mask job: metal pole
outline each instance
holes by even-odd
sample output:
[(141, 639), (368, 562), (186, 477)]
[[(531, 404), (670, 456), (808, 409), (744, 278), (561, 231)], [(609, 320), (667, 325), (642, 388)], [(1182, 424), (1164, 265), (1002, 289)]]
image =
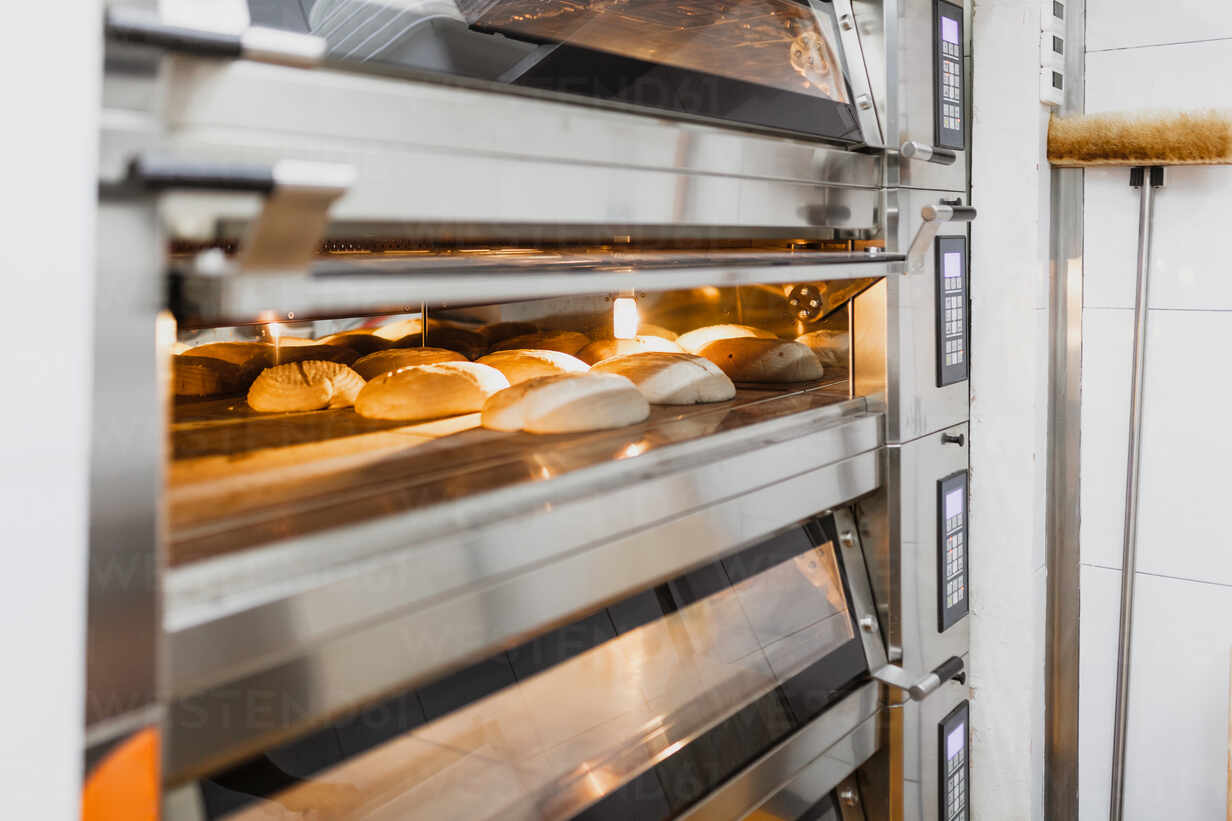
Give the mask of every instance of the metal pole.
[(1131, 169), (1131, 186), (1139, 188), (1140, 198), (1133, 369), (1130, 402), (1130, 418), (1127, 462), (1118, 656), (1110, 806), (1110, 821), (1121, 821), (1123, 813), (1124, 786), (1135, 572), (1138, 493), (1140, 465), (1142, 405), (1149, 292), (1149, 273), (1154, 189), (1163, 185), (1163, 167)]

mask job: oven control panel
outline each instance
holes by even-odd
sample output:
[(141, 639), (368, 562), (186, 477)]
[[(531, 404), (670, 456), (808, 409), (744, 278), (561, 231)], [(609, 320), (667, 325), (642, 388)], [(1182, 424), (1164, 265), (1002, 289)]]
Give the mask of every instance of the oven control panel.
[(967, 239), (962, 236), (942, 236), (935, 240), (936, 258), (935, 262), (937, 311), (936, 334), (936, 353), (937, 387), (943, 387), (969, 379), (967, 303), (967, 259)]
[(935, 7), (934, 50), (935, 82), (935, 144), (942, 147), (959, 150), (965, 150), (965, 127), (963, 109), (965, 95), (963, 85), (963, 7), (941, 0), (937, 0)]
[(968, 751), (969, 745), (969, 702), (963, 701), (939, 723), (939, 785), (940, 805), (939, 820), (944, 821), (968, 821), (968, 809), (969, 787), (968, 781), (969, 765)]
[(968, 587), (967, 510), (968, 473), (964, 469), (938, 481), (938, 632), (944, 632), (964, 617), (969, 611)]

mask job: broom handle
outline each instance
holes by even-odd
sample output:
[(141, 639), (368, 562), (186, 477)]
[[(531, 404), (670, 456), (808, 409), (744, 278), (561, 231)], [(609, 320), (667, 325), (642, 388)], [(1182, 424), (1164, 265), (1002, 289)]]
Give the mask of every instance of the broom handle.
[(1110, 806), (1110, 821), (1121, 821), (1123, 813), (1124, 785), (1130, 674), (1130, 665), (1136, 560), (1137, 514), (1141, 443), (1141, 429), (1147, 323), (1149, 300), (1149, 276), (1154, 188), (1163, 186), (1163, 167), (1153, 167), (1148, 169), (1136, 168), (1131, 170), (1131, 185), (1140, 189), (1138, 248), (1134, 321), (1134, 348), (1127, 460), (1117, 675)]

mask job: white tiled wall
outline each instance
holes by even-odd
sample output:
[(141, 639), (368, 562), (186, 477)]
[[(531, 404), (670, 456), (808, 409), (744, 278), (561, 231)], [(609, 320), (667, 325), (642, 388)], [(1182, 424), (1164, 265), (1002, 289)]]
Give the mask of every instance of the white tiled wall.
[[(1232, 236), (1232, 167), (1172, 168), (1156, 198), (1144, 392), (1138, 550), (1127, 764), (1126, 818), (1216, 819), (1225, 816), (1229, 659), (1232, 648), (1232, 533), (1222, 521), (1232, 497), (1232, 442), (1225, 431), (1232, 401), (1232, 284), (1222, 247)], [(1086, 171), (1085, 204), (1081, 498), (1080, 819), (1101, 819), (1107, 816), (1112, 734), (1133, 323), (1138, 201), (1124, 168)], [(1086, 104), (1088, 112), (1232, 107), (1232, 3), (1188, 0), (1166, 4), (1144, 0), (1087, 0)]]

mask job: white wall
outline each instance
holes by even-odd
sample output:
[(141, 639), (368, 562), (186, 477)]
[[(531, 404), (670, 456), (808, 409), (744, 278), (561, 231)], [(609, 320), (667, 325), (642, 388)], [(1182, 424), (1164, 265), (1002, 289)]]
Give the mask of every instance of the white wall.
[(3, 20), (9, 35), (0, 54), (6, 116), (0, 139), (5, 165), (0, 211), (0, 286), (4, 295), (0, 342), (4, 377), (0, 407), (0, 551), (5, 565), (0, 580), (0, 704), (5, 705), (0, 756), (0, 816), (15, 819), (70, 819), (79, 817), (79, 784), (82, 748), (88, 443), (90, 320), (100, 41), (99, 7), (97, 3), (46, 3), (7, 3)]
[[(1156, 202), (1144, 406), (1135, 633), (1133, 641), (1126, 802), (1128, 819), (1213, 819), (1225, 817), (1229, 658), (1232, 647), (1232, 536), (1224, 520), (1232, 497), (1232, 444), (1225, 431), (1232, 400), (1232, 282), (1223, 248), (1232, 236), (1232, 168), (1171, 169)], [(1083, 333), (1081, 553), (1080, 818), (1107, 818), (1115, 678), (1137, 229), (1137, 192), (1128, 187), (1128, 170), (1086, 170)], [(1232, 107), (1232, 3), (1188, 0), (1162, 5), (1152, 0), (1087, 0), (1086, 111)]]
[(980, 214), (972, 228), (971, 526), (971, 645), (973, 700), (972, 818), (1002, 821), (1043, 818), (1043, 711), (1046, 582), (1045, 503), (1049, 305), (1049, 246), (1050, 170), (1045, 159), (1047, 111), (1038, 98), (1040, 4), (1032, 0), (976, 0), (973, 19), (973, 107), (972, 202)]

